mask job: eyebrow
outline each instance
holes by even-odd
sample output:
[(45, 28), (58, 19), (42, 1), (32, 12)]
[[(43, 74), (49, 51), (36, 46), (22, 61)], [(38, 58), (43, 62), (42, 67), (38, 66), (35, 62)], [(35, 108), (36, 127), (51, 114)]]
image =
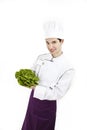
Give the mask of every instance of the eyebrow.
[[(50, 43), (52, 43), (56, 42), (56, 40), (54, 40)], [(46, 43), (49, 43), (47, 40)]]

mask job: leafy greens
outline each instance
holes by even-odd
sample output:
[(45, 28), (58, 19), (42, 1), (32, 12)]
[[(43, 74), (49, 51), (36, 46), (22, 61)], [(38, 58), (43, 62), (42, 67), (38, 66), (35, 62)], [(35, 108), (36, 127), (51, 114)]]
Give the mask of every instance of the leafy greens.
[(21, 69), (15, 73), (15, 77), (20, 85), (30, 88), (31, 86), (35, 86), (38, 85), (39, 78), (37, 77), (39, 76), (36, 76), (35, 72), (30, 69)]

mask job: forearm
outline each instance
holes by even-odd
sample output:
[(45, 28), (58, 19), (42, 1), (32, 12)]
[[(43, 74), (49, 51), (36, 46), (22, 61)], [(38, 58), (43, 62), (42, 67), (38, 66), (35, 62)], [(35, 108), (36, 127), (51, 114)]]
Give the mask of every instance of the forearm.
[(74, 71), (72, 70), (68, 70), (61, 78), (58, 82), (53, 85), (49, 86), (39, 85), (36, 86), (34, 93), (34, 97), (39, 98), (41, 100), (47, 99), (48, 100), (56, 100), (62, 98), (66, 93), (70, 87), (71, 86), (71, 82), (73, 78), (74, 74)]

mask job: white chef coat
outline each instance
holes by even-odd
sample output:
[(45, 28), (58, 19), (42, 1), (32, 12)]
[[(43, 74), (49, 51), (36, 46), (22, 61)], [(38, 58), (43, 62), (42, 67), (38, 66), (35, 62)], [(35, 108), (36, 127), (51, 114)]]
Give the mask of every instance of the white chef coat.
[(55, 100), (59, 99), (64, 96), (67, 91), (70, 87), (71, 82), (75, 71), (74, 70), (74, 69), (68, 62), (65, 58), (63, 54), (55, 58), (53, 58), (51, 54), (47, 53), (49, 54), (43, 54), (39, 56), (38, 57), (32, 68), (33, 72), (34, 70), (37, 76), (38, 76), (40, 80), (38, 85), (35, 87), (34, 94), (34, 98), (37, 98), (41, 100)]

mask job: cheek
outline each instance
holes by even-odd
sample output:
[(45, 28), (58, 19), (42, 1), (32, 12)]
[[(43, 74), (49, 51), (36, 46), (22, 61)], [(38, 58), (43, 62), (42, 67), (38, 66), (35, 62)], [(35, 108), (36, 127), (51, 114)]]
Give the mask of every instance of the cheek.
[(57, 46), (53, 46), (53, 48), (57, 49), (59, 47)]
[(49, 46), (47, 44), (47, 49), (49, 49)]
[(57, 47), (54, 46), (53, 49), (57, 50)]

